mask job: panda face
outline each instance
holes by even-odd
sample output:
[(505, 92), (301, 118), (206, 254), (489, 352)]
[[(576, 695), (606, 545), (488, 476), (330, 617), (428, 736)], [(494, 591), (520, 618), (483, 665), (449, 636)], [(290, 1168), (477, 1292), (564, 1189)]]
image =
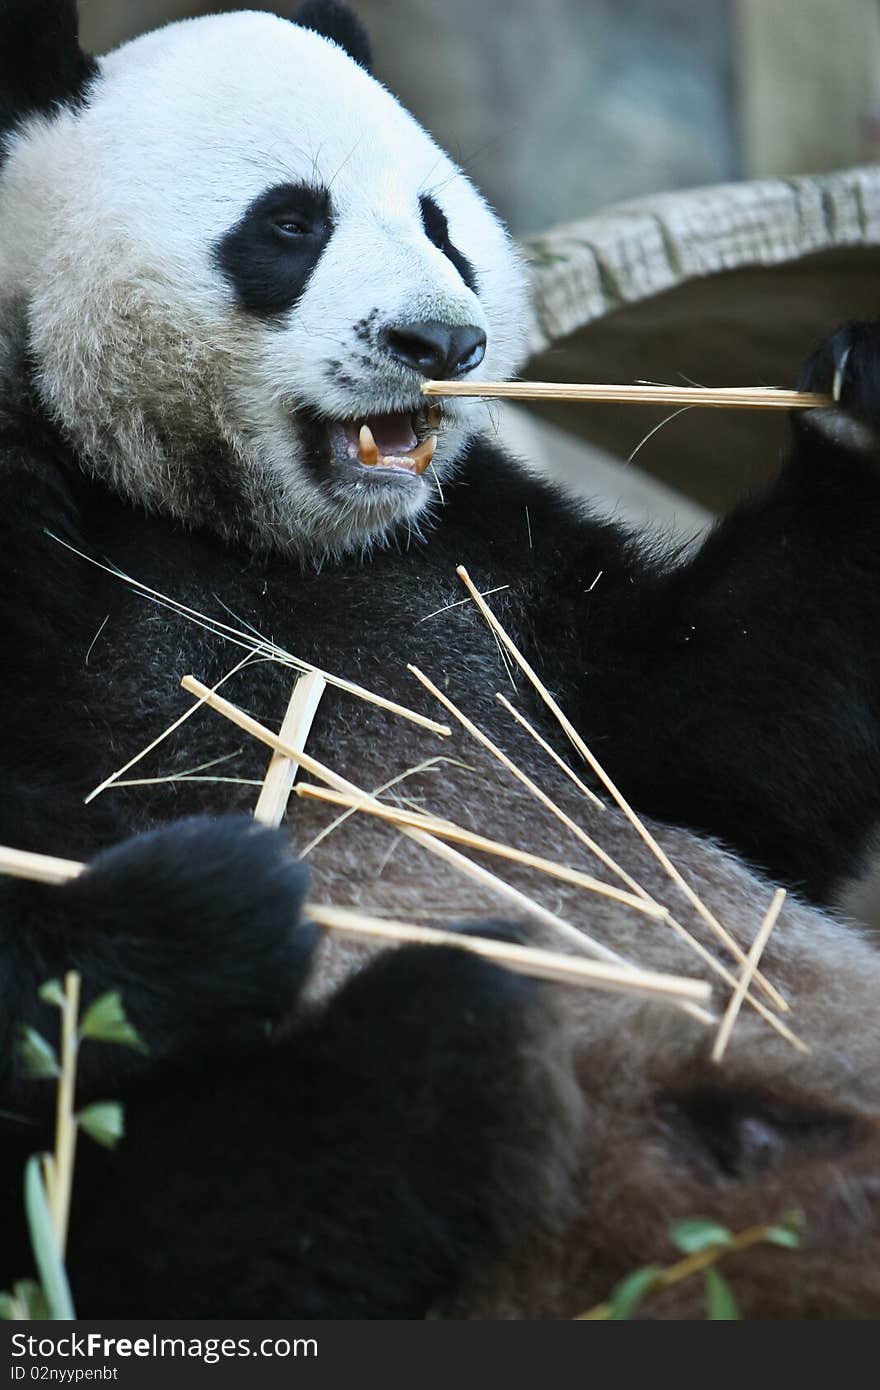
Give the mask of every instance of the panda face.
[(507, 234), (471, 184), (385, 89), (332, 42), (273, 15), (241, 13), (182, 22), (138, 39), (104, 58), (83, 106), (29, 119), (13, 139), (0, 179), (0, 296), (23, 304), (42, 397), (91, 469), (134, 500), (256, 545), (310, 556), (362, 549), (425, 517), (467, 440), (484, 422), (484, 406), (470, 401), (427, 409), (419, 388), (426, 376), (485, 379), (509, 375), (520, 357), (526, 312), (523, 275)]

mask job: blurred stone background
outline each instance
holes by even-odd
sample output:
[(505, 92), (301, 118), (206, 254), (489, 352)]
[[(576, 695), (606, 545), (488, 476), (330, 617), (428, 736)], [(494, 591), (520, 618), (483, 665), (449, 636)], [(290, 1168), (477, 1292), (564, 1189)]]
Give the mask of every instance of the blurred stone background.
[[(355, 0), (373, 36), (377, 74), (469, 171), (519, 236), (637, 195), (744, 177), (813, 172), (854, 164), (874, 154), (880, 140), (880, 0), (539, 0)], [(80, 0), (84, 42), (97, 53), (172, 18), (246, 6), (178, 0)], [(255, 3), (248, 8), (285, 12), (285, 6)]]
[[(353, 0), (372, 34), (377, 76), (391, 88), (472, 176), (518, 236), (528, 236), (629, 198), (727, 181), (830, 171), (880, 158), (880, 0), (470, 0)], [(729, 475), (713, 492), (688, 458), (670, 461), (655, 440), (639, 455), (639, 467), (624, 469), (617, 459), (522, 412), (504, 411), (503, 431), (515, 448), (537, 460), (552, 454), (560, 471), (625, 515), (675, 520), (690, 530), (762, 475), (731, 462)], [(99, 53), (146, 29), (186, 16), (244, 6), (191, 0), (80, 0), (83, 42)], [(693, 415), (663, 431), (668, 450), (695, 434)], [(573, 379), (603, 379), (601, 358), (576, 365)], [(654, 421), (635, 413), (632, 422), (633, 447)], [(294, 5), (250, 3), (249, 8), (289, 13)], [(570, 410), (563, 423), (586, 433), (583, 417), (574, 423)]]

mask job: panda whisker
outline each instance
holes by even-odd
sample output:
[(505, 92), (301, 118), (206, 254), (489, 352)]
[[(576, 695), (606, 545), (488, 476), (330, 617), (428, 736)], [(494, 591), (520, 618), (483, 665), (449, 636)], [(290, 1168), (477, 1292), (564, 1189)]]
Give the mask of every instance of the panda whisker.
[(504, 669), (507, 677), (515, 693), (517, 693), (517, 687), (512, 665), (509, 657), (499, 639), (494, 637), (495, 643), (499, 658)]
[(445, 507), (445, 500), (439, 476), (432, 461), (427, 464), (433, 478), (437, 491), (439, 497), (440, 505)]
[(88, 666), (91, 654), (97, 642), (112, 615), (108, 612), (93, 637), (86, 653), (83, 665)]
[(363, 141), (363, 134), (356, 141), (349, 152), (342, 161), (330, 179), (324, 182), (324, 186), (328, 192), (331, 190), (335, 181), (351, 159)]
[[(496, 633), (578, 751), (605, 787), (629, 822), (671, 879), (718, 938), (743, 966), (748, 956), (683, 877), (636, 813), (568, 719), (554, 698), (486, 603), (464, 566), (458, 566), (456, 571), (485, 620)], [(788, 1011), (788, 1005), (772, 984), (756, 971), (755, 979), (777, 1008), (784, 1012)]]

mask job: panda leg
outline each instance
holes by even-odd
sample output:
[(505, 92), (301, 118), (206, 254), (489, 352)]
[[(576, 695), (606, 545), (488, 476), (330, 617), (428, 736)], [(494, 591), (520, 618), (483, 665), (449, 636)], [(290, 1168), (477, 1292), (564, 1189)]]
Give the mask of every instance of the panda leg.
[(111, 1154), (84, 1141), (79, 1148), (69, 1251), (70, 1278), (78, 1314), (89, 1317), (422, 1317), (438, 1311), (485, 1261), (502, 1257), (526, 1225), (562, 1197), (577, 1111), (562, 1030), (555, 1028), (551, 997), (544, 988), (456, 949), (407, 948), (381, 956), (334, 997), (323, 1012), (285, 1040), (250, 1058), (175, 1067), (132, 1090), (125, 1101), (127, 1136)]

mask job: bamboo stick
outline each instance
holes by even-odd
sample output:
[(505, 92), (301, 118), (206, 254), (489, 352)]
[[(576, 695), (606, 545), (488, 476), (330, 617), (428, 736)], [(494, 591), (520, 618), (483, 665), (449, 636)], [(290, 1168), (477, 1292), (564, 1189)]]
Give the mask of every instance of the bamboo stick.
[(567, 866), (470, 831), (454, 823), (366, 798), (360, 799), (307, 783), (297, 787), (297, 795), (352, 809), (381, 818), (399, 826), (409, 826), (424, 830), (432, 835), (462, 844), (472, 849), (535, 869), (559, 880), (611, 899), (649, 916), (665, 919), (666, 913), (663, 907)]
[(720, 1024), (711, 1055), (711, 1060), (716, 1063), (721, 1063), (728, 1044), (743, 1001), (769, 937), (776, 923), (786, 897), (786, 889), (779, 888), (776, 892), (760, 928), (748, 953), (747, 959)]
[[(742, 982), (684, 928), (659, 904), (644, 892), (636, 897), (574, 869), (486, 838), (447, 821), (371, 800), (364, 801), (306, 782), (295, 789), (298, 796), (322, 801), (379, 817), (399, 826), (408, 825), (426, 829), (433, 836), (455, 840), (474, 849), (518, 862), (561, 880), (611, 898), (664, 922), (688, 945), (698, 953), (705, 964), (716, 973), (736, 992)], [(810, 1051), (807, 1045), (775, 1014), (748, 990), (751, 970), (742, 997), (788, 1042), (804, 1054)]]
[[(717, 974), (734, 990), (738, 979), (690, 932), (636, 881), (595, 841), (552, 800), (546, 793), (499, 749), (454, 703), (417, 668), (411, 665), (407, 667), (461, 724), (528, 788), (532, 794), (564, 824), (613, 872), (629, 887), (637, 898), (654, 908), (657, 916)], [(798, 1036), (751, 992), (746, 992), (746, 1002), (760, 1014), (770, 1026), (799, 1051), (808, 1052), (808, 1048)], [(519, 720), (538, 740), (541, 745), (552, 751), (521, 715)], [(508, 705), (504, 697), (498, 695), (503, 704)], [(513, 706), (508, 706), (512, 713), (516, 713)]]
[(586, 960), (536, 948), (500, 942), (485, 938), (370, 917), (354, 910), (309, 903), (303, 912), (311, 921), (336, 933), (359, 939), (369, 935), (383, 941), (434, 946), (459, 947), (521, 973), (539, 978), (678, 1003), (706, 1003), (711, 996), (711, 988), (705, 981)]
[[(609, 776), (520, 650), (485, 601), (464, 566), (459, 565), (456, 571), (492, 631), (496, 633), (586, 762), (605, 787), (636, 832), (651, 851), (668, 875), (715, 934), (742, 965), (747, 963), (746, 953), (690, 886)], [(776, 988), (756, 970), (753, 979), (764, 991), (777, 1009), (787, 1013), (789, 1007)]]
[(831, 395), (763, 387), (716, 388), (633, 384), (592, 384), (540, 382), (428, 381), (421, 386), (422, 393), (429, 397), (475, 397), (520, 400), (566, 400), (586, 402), (717, 408), (750, 409), (807, 409), (829, 407), (835, 404)]
[[(396, 944), (444, 945), (468, 950), (522, 973), (540, 978), (668, 1001), (694, 1011), (711, 997), (711, 986), (704, 981), (644, 970), (622, 962), (594, 962), (553, 952), (371, 917), (359, 911), (306, 902), (302, 916), (329, 931), (358, 939), (366, 938)], [(56, 885), (80, 876), (87, 865), (0, 846), (0, 872)], [(69, 1144), (66, 1140), (65, 1155), (53, 1165), (56, 1201), (63, 1202), (67, 1183), (64, 1174)], [(65, 1028), (76, 1027), (76, 1002), (67, 976), (69, 1014), (65, 1014)], [(69, 1097), (65, 1097), (65, 1114), (69, 1108)]]
[[(301, 752), (304, 748), (326, 684), (319, 671), (310, 671), (297, 678), (280, 731), (280, 737), (287, 743)], [(254, 820), (267, 825), (278, 826), (283, 819), (299, 766), (287, 755), (276, 749), (272, 753), (265, 779), (254, 812)]]
[(542, 736), (529, 721), (507, 698), (502, 692), (496, 692), (496, 699), (526, 731), (560, 769), (589, 800), (599, 805), (600, 809), (604, 809), (600, 799), (595, 794), (577, 775), (573, 770)]
[(53, 885), (61, 885), (79, 876), (85, 869), (86, 865), (80, 862), (21, 850), (0, 845), (0, 874)]
[[(455, 850), (449, 845), (420, 829), (401, 827), (401, 833), (455, 867), (459, 872), (511, 902), (520, 910), (545, 923), (579, 951), (631, 969), (636, 968), (622, 956), (588, 935), (499, 877)], [(305, 770), (336, 790), (370, 801), (368, 793), (324, 766), (306, 753), (295, 750), (251, 716), (211, 690), (190, 674), (181, 679), (182, 686), (239, 727), (266, 744), (291, 756)], [(705, 1025), (711, 1017), (692, 1004), (681, 1004), (682, 1008)]]
[(57, 1092), (55, 1149), (52, 1166), (51, 1215), (60, 1254), (63, 1260), (66, 1247), (69, 1219), (77, 1136), (77, 1123), (74, 1113), (78, 1043), (78, 1020), (80, 993), (80, 975), (74, 971), (68, 971), (64, 980), (64, 1002), (61, 1012), (62, 1030), (60, 1064), (61, 1068)]

